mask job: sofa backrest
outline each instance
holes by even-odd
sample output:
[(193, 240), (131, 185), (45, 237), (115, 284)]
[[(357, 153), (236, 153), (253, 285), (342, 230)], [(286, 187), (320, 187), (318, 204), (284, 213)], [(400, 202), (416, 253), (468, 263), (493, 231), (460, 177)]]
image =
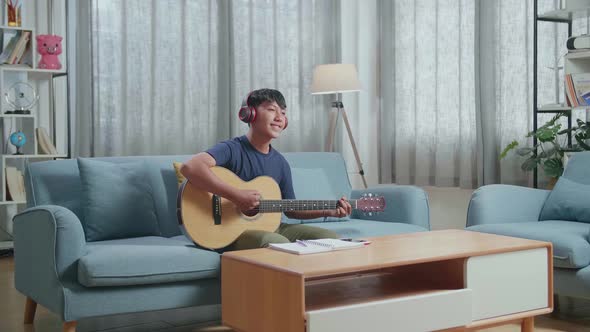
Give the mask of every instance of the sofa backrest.
[[(30, 163), (27, 165), (25, 178), (28, 206), (44, 205), (49, 204), (63, 206), (73, 211), (83, 221), (83, 208), (81, 200), (82, 189), (78, 167), (76, 159)], [(161, 176), (150, 180), (154, 190), (156, 210), (158, 217), (158, 221), (162, 235), (169, 237), (180, 234), (176, 216), (176, 200), (178, 185), (172, 162), (177, 161), (183, 162), (189, 159), (191, 155), (177, 156), (144, 156), (122, 157), (102, 157), (93, 159), (116, 163), (125, 163), (143, 160), (158, 169)]]
[[(76, 159), (27, 163), (25, 181), (28, 207), (40, 205), (59, 205), (70, 209), (83, 221), (83, 208), (81, 200), (82, 189), (78, 167)], [(176, 210), (178, 185), (172, 162), (176, 161), (183, 162), (191, 158), (191, 155), (170, 155), (166, 156), (101, 157), (94, 159), (116, 163), (125, 163), (142, 160), (159, 169), (159, 177), (151, 179), (155, 197), (155, 202), (159, 225), (163, 236), (169, 237), (181, 234), (178, 226)], [(317, 170), (321, 169), (326, 176), (323, 183), (331, 188), (320, 188), (331, 191), (336, 195), (344, 195), (349, 196), (351, 188), (348, 178), (344, 161), (341, 155), (336, 153), (325, 153), (299, 152), (297, 153), (283, 153), (293, 169)], [(302, 188), (317, 185), (317, 179), (294, 176), (294, 181), (303, 181), (306, 186), (301, 186), (301, 182), (296, 187), (295, 195), (300, 197)], [(323, 199), (332, 199), (330, 196)], [(302, 173), (295, 170), (297, 174)]]
[(586, 151), (582, 152), (578, 152), (573, 154), (567, 163), (567, 165), (564, 171), (563, 176), (570, 180), (580, 183), (588, 185), (590, 184), (590, 151)]
[(328, 200), (337, 199), (343, 196), (350, 198), (351, 186), (348, 175), (345, 162), (341, 154), (337, 153), (313, 152), (294, 152), (283, 154), (289, 163), (291, 167), (296, 199), (319, 199)]

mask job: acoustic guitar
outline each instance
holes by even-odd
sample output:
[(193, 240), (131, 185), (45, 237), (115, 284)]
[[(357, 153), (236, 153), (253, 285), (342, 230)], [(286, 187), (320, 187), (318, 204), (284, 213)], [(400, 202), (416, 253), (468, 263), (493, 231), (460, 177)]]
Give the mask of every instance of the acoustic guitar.
[[(260, 204), (256, 210), (243, 212), (239, 210), (237, 206), (227, 199), (196, 188), (187, 181), (184, 182), (178, 192), (177, 209), (179, 224), (184, 233), (197, 244), (205, 248), (214, 249), (222, 248), (232, 243), (246, 230), (260, 230), (274, 232), (279, 226), (281, 219), (281, 212), (309, 210), (333, 210), (337, 208), (338, 200), (301, 200), (281, 199), (281, 192), (279, 186), (271, 177), (261, 176), (247, 182), (242, 180), (232, 172), (222, 167), (214, 167), (210, 170), (224, 182), (239, 189), (257, 190), (261, 195)], [(385, 205), (385, 198), (368, 194), (358, 199), (348, 200), (353, 208), (371, 214), (384, 211)]]

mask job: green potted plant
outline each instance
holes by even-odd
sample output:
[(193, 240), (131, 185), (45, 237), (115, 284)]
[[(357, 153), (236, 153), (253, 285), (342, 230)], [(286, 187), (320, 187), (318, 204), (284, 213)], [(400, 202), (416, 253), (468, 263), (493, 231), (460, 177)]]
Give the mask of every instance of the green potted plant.
[[(525, 171), (531, 171), (541, 166), (546, 175), (552, 178), (550, 185), (555, 183), (562, 174), (564, 169), (563, 163), (563, 159), (565, 152), (572, 151), (577, 151), (590, 150), (590, 145), (587, 143), (590, 138), (590, 122), (585, 122), (579, 119), (576, 122), (576, 126), (569, 129), (561, 130), (562, 125), (557, 121), (568, 114), (565, 111), (557, 114), (549, 121), (535, 131), (529, 132), (526, 136), (527, 138), (536, 137), (538, 142), (535, 146), (517, 148), (519, 144), (516, 140), (512, 142), (501, 152), (500, 159), (505, 158), (510, 150), (516, 149), (516, 154), (526, 158), (520, 167)], [(571, 147), (567, 147), (567, 136), (570, 132), (575, 140)]]

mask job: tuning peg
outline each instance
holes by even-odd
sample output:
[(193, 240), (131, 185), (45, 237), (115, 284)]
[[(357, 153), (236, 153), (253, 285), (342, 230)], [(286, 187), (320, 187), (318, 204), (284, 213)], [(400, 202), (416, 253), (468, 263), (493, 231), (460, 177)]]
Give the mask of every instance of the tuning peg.
[(368, 193), (368, 196), (371, 197), (374, 195), (372, 193)]
[(371, 212), (369, 212), (368, 215), (371, 216), (374, 214)]

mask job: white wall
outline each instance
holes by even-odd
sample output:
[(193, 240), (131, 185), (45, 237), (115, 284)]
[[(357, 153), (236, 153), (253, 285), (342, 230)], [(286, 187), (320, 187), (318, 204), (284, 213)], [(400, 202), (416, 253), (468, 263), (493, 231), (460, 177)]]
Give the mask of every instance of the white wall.
[(470, 189), (431, 187), (423, 187), (429, 197), (430, 219), (432, 230), (451, 229), (460, 229), (464, 228), (466, 224), (467, 210), (469, 201), (474, 190)]

